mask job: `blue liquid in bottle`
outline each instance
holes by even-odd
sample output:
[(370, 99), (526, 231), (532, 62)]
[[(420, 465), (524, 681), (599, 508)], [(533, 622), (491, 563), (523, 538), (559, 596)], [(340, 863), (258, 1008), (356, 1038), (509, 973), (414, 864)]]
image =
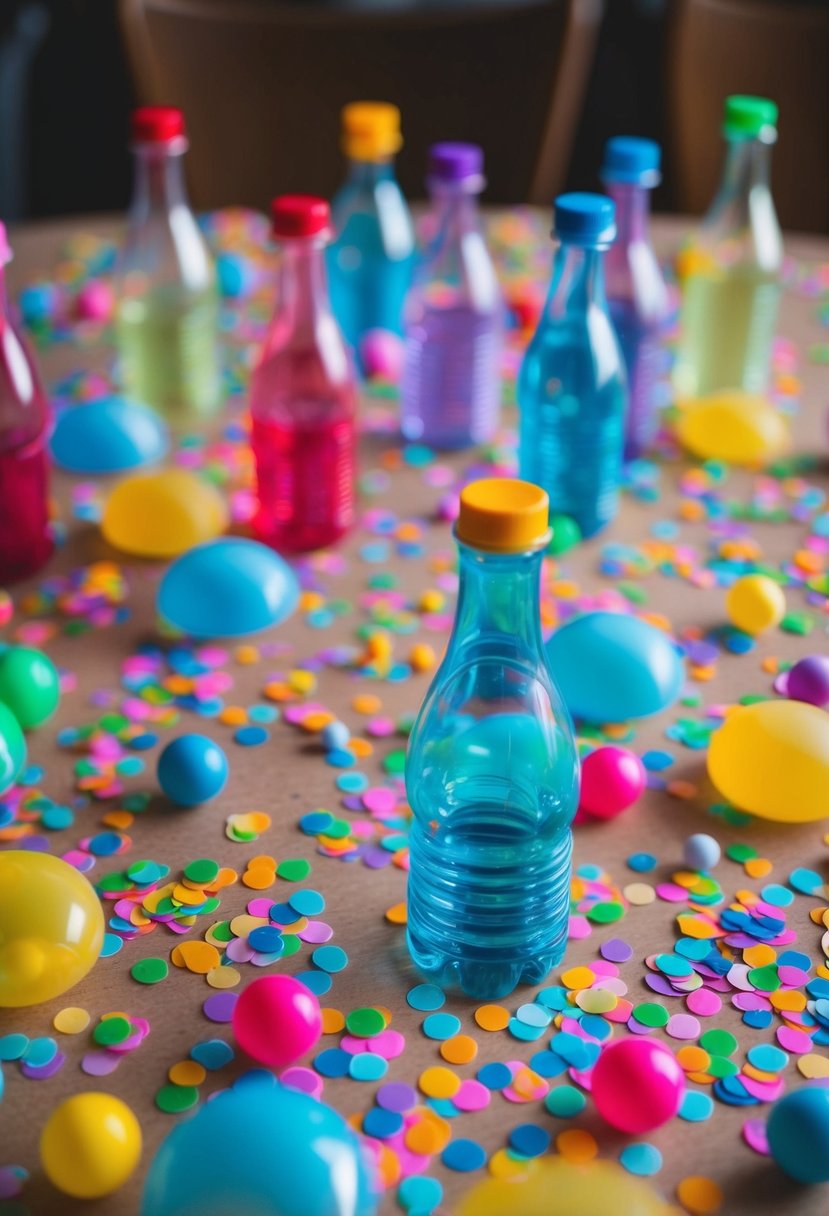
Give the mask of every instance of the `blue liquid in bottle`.
[(670, 360), (663, 338), (671, 319), (672, 307), (668, 289), (649, 236), (650, 191), (659, 181), (660, 148), (654, 141), (632, 137), (615, 137), (606, 145), (602, 176), (616, 209), (617, 236), (606, 255), (606, 287), (610, 314), (623, 354), (628, 377), (629, 401), (625, 427), (625, 460), (641, 457), (652, 441), (657, 427), (659, 407), (670, 400), (669, 378)]
[(398, 108), (380, 103), (354, 103), (343, 111), (344, 147), (351, 160), (347, 180), (332, 202), (332, 217), (336, 239), (326, 250), (332, 307), (343, 334), (360, 358), (360, 342), (369, 331), (380, 329), (402, 334), (403, 305), (411, 280), (414, 251), (414, 233), (410, 213), (394, 174), (393, 155), (401, 145)]
[(455, 623), (448, 649), (414, 725), (407, 755), (406, 788), (414, 819), (410, 832), (410, 871), (408, 889), (408, 945), (415, 965), (438, 984), (457, 987), (478, 1000), (501, 999), (521, 983), (540, 983), (564, 955), (568, 925), (572, 836), (570, 827), (578, 802), (578, 758), (570, 719), (546, 658), (540, 629), (539, 590), (543, 554), (549, 540), (547, 495), (537, 487), (513, 479), (485, 479), (464, 488), (456, 531), (460, 552), (460, 587)]
[(435, 144), (430, 152), (429, 184), (433, 199), (434, 236), (420, 264), (406, 306), (405, 358), (401, 389), (401, 427), (405, 438), (445, 449), (457, 449), (489, 441), (497, 428), (500, 410), (501, 382), (500, 372), (503, 320), (501, 292), (479, 221), (477, 196), (484, 186), (482, 150), (476, 145), (460, 143)]
[(517, 382), (520, 414), (519, 467), (521, 477), (546, 489), (552, 512), (573, 517), (585, 538), (607, 525), (617, 512), (627, 405), (627, 386), (623, 357), (608, 310), (604, 289), (602, 254), (615, 237), (614, 206), (610, 199), (590, 194), (568, 194), (556, 200), (554, 232), (561, 242), (554, 259), (551, 287), (537, 328), (525, 355)]

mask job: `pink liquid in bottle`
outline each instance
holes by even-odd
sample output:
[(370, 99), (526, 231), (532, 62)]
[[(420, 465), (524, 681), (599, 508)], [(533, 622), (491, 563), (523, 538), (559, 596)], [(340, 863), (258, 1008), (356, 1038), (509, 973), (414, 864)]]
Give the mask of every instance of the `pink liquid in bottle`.
[(10, 318), (5, 293), (4, 268), (11, 256), (4, 226), (0, 223), (0, 584), (24, 578), (41, 567), (49, 557), (53, 547), (48, 525), (48, 459), (46, 447), (50, 422), (50, 410), (31, 356)]
[(329, 228), (328, 205), (323, 200), (302, 196), (284, 196), (273, 201), (274, 235), (283, 245), (277, 309), (251, 384), (251, 442), (256, 464), (258, 507), (253, 526), (258, 539), (283, 553), (306, 552), (339, 540), (353, 525), (356, 433), (356, 389), (347, 349), (329, 305), (323, 251)]

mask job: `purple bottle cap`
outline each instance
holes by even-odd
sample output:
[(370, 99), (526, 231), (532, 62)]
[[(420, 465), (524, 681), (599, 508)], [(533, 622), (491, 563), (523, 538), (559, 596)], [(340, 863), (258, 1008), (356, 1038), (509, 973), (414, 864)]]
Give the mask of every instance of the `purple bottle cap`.
[(483, 174), (483, 150), (479, 145), (461, 142), (443, 142), (431, 146), (429, 153), (429, 169), (428, 176), (431, 181), (449, 184), (462, 182), (467, 183), (474, 178), (482, 187), (484, 183)]

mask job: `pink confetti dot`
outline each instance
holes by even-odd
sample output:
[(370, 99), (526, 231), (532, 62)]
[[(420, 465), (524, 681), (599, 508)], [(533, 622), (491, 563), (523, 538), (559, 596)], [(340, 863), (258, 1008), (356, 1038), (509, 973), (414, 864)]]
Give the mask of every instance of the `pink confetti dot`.
[(675, 1014), (670, 1017), (666, 1027), (667, 1035), (680, 1040), (693, 1040), (699, 1037), (701, 1028), (698, 1019), (688, 1014)]
[(484, 1109), (491, 1103), (491, 1091), (479, 1081), (472, 1079), (465, 1079), (461, 1084), (460, 1088), (452, 1100), (455, 1106), (460, 1110), (466, 1112), (476, 1111)]
[(709, 989), (702, 987), (688, 994), (686, 998), (686, 1005), (690, 1012), (702, 1017), (708, 1017), (713, 1016), (721, 1010), (722, 1004), (720, 997)]

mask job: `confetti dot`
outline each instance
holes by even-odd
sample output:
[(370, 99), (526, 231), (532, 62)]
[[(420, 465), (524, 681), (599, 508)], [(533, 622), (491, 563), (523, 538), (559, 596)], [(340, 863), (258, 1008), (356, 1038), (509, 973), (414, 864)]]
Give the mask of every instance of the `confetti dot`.
[(559, 1153), (567, 1160), (575, 1164), (582, 1164), (593, 1159), (598, 1154), (598, 1146), (596, 1140), (589, 1132), (578, 1129), (568, 1129), (560, 1133), (556, 1138), (556, 1147)]
[(349, 1033), (358, 1038), (371, 1038), (378, 1035), (385, 1029), (386, 1021), (382, 1012), (375, 1008), (366, 1007), (350, 1011), (345, 1020), (345, 1026)]
[(680, 1202), (692, 1216), (715, 1216), (720, 1211), (723, 1199), (722, 1191), (718, 1185), (711, 1179), (701, 1176), (690, 1176), (681, 1180), (677, 1186), (676, 1193)]
[(506, 1029), (510, 1019), (509, 1011), (501, 1005), (490, 1004), (479, 1007), (475, 1012), (474, 1018), (478, 1026), (487, 1031), (494, 1032)]
[(421, 984), (409, 990), (407, 994), (407, 1003), (413, 1008), (419, 1011), (428, 1012), (439, 1010), (445, 1003), (446, 998), (444, 993), (438, 986), (427, 984)]
[(91, 1018), (87, 1010), (79, 1007), (68, 1007), (59, 1011), (53, 1018), (53, 1028), (63, 1034), (72, 1035), (80, 1033), (89, 1026)]
[(418, 1078), (418, 1086), (426, 1096), (434, 1098), (452, 1098), (457, 1092), (460, 1087), (461, 1082), (459, 1077), (449, 1069), (439, 1066), (433, 1066), (423, 1071)]
[(183, 1086), (197, 1086), (203, 1083), (206, 1077), (206, 1068), (196, 1060), (191, 1059), (182, 1061), (171, 1066), (168, 1071), (168, 1079), (173, 1084)]
[(422, 1029), (427, 1038), (435, 1040), (445, 1040), (457, 1035), (461, 1028), (461, 1020), (454, 1015), (446, 1013), (432, 1013), (423, 1022)]
[(528, 1123), (514, 1127), (509, 1134), (509, 1146), (516, 1152), (527, 1158), (537, 1157), (547, 1152), (551, 1141), (551, 1134), (540, 1126), (532, 1123)]
[(177, 1114), (192, 1108), (198, 1103), (199, 1097), (198, 1090), (192, 1086), (182, 1086), (170, 1084), (163, 1087), (156, 1093), (155, 1102), (159, 1109), (166, 1113)]
[(459, 1034), (447, 1039), (441, 1043), (440, 1054), (448, 1063), (459, 1065), (470, 1063), (476, 1058), (478, 1051), (478, 1043), (470, 1036)]
[(144, 985), (153, 985), (166, 979), (169, 973), (168, 963), (162, 958), (146, 958), (136, 962), (131, 968), (130, 973), (133, 979)]
[(448, 1168), (460, 1172), (471, 1172), (480, 1168), (485, 1164), (487, 1155), (483, 1147), (475, 1141), (467, 1139), (459, 1139), (451, 1142), (443, 1151), (441, 1155), (441, 1162)]
[(655, 1146), (648, 1143), (632, 1143), (624, 1147), (620, 1154), (620, 1160), (623, 1167), (636, 1176), (648, 1177), (654, 1175), (662, 1168), (663, 1160), (661, 1152)]
[(563, 1085), (552, 1088), (545, 1098), (545, 1106), (548, 1112), (556, 1117), (571, 1118), (579, 1114), (584, 1108), (586, 1104), (585, 1095), (573, 1086)]
[(315, 965), (330, 973), (337, 973), (345, 969), (348, 963), (348, 955), (341, 947), (326, 945), (318, 948), (313, 952), (311, 958)]

